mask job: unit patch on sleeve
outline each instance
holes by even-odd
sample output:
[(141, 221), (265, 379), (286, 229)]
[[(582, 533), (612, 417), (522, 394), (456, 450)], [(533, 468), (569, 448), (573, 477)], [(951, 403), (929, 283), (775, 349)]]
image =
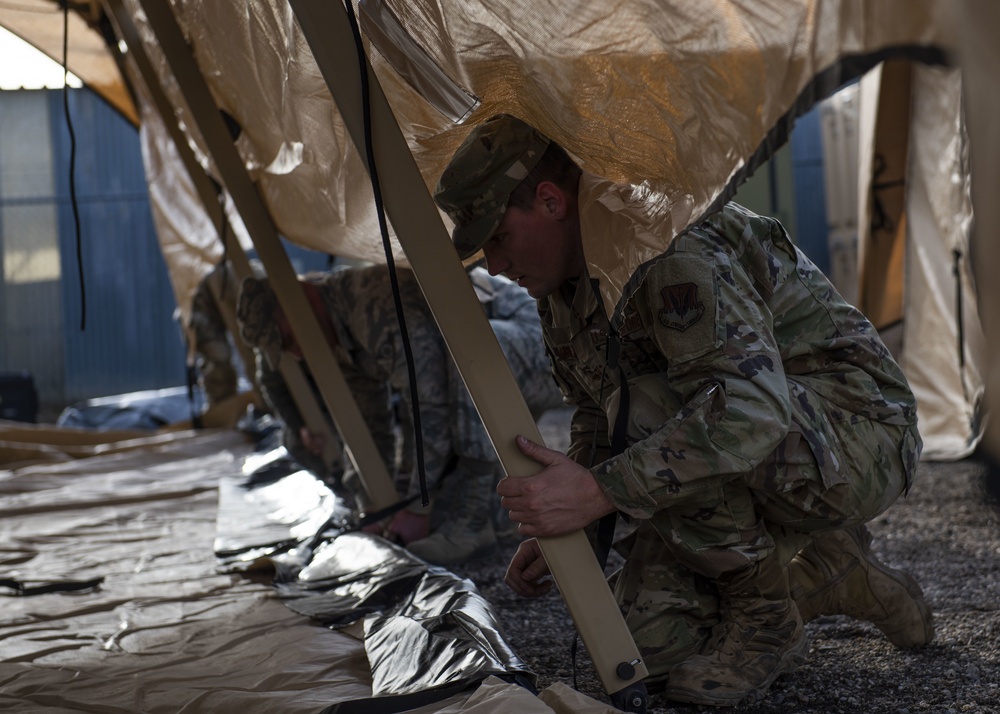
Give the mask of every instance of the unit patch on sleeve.
[(661, 322), (664, 326), (681, 331), (685, 330), (696, 323), (703, 315), (705, 311), (705, 305), (699, 300), (698, 287), (695, 283), (688, 282), (664, 287), (661, 291), (663, 306), (658, 314)]

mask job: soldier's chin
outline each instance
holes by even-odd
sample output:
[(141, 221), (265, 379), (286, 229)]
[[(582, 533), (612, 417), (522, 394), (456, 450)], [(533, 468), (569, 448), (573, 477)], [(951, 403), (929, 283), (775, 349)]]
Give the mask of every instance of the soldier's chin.
[(526, 290), (530, 296), (536, 299), (541, 299), (546, 297), (554, 291), (547, 286), (542, 285), (527, 278), (523, 277), (516, 281), (518, 285)]

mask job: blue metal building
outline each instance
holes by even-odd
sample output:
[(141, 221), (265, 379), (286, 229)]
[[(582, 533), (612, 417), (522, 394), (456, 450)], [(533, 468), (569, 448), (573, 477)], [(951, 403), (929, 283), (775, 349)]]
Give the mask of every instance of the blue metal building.
[[(179, 332), (172, 320), (175, 301), (153, 228), (136, 129), (89, 90), (20, 90), (0, 92), (0, 293), (0, 371), (31, 371), (42, 403), (53, 407), (96, 396), (178, 385), (184, 382), (184, 353)], [(71, 119), (72, 139), (64, 109), (64, 99)], [(71, 193), (71, 160), (74, 189)]]
[[(30, 371), (43, 406), (51, 411), (84, 399), (185, 384), (184, 349), (181, 332), (173, 318), (176, 302), (153, 226), (137, 130), (95, 94), (85, 89), (71, 89), (65, 96), (62, 90), (0, 90), (0, 373)], [(328, 256), (285, 244), (298, 270), (320, 270), (329, 266)], [(68, 106), (71, 125), (65, 117), (64, 98)], [(70, 179), (71, 159), (73, 163), (73, 192)], [(79, 239), (73, 203), (79, 218)]]

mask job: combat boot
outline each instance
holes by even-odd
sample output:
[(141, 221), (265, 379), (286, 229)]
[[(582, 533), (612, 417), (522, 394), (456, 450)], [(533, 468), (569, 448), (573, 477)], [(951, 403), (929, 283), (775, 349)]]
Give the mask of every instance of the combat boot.
[(442, 485), (447, 492), (435, 499), (431, 520), (433, 532), (426, 537), (408, 544), (407, 548), (410, 552), (431, 564), (447, 566), (454, 565), (485, 556), (495, 550), (497, 540), (490, 513), (489, 497), (493, 487), (494, 467), (492, 463), (463, 458), (457, 468)]
[(873, 623), (896, 647), (905, 648), (924, 646), (932, 640), (934, 632), (932, 614), (916, 581), (907, 573), (893, 569), (880, 562), (870, 550), (872, 537), (864, 525), (822, 534), (793, 558), (788, 567), (791, 592), (805, 623), (823, 615), (845, 615)]
[(686, 660), (670, 670), (665, 695), (670, 701), (713, 706), (734, 706), (744, 700), (757, 701), (779, 675), (795, 670), (808, 656), (808, 642), (799, 613), (789, 593), (787, 572), (773, 555), (737, 573), (717, 580), (720, 597), (720, 620), (701, 653)]

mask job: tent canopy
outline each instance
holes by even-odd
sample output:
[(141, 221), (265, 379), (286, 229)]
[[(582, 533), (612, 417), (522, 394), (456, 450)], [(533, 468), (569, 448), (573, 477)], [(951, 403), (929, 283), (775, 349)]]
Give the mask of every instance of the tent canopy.
[[(355, 8), (370, 61), (427, 187), (432, 189), (449, 158), (472, 126), (501, 111), (521, 116), (570, 150), (588, 170), (615, 180), (643, 182), (670, 202), (672, 233), (678, 233), (727, 197), (785, 139), (793, 118), (882, 58), (899, 54), (939, 60), (951, 45), (948, 4), (937, 0), (871, 0), (859, 3), (773, 0), (632, 0), (611, 4), (512, 1), (504, 4), (463, 0), (362, 0)], [(252, 3), (173, 3), (173, 11), (220, 109), (240, 128), (236, 144), (281, 234), (298, 245), (349, 258), (385, 262), (367, 174), (290, 5), (285, 2)], [(155, 131), (154, 108), (146, 105), (140, 89), (136, 108), (126, 87), (142, 85), (127, 52), (116, 60), (118, 45), (101, 2), (91, 0), (70, 13), (68, 66), (128, 116)], [(194, 284), (223, 251), (199, 207), (183, 208), (183, 179), (159, 169), (148, 150), (153, 198), (168, 204), (157, 210), (157, 226), (182, 309), (186, 309)], [(53, 0), (29, 0), (0, 8), (0, 23), (54, 58), (62, 60), (61, 13)], [(205, 167), (212, 162), (177, 86), (184, 78), (171, 76), (138, 0), (122, 3), (138, 27), (166, 91)], [(147, 139), (169, 158), (169, 138), (160, 133)], [(627, 275), (611, 272), (616, 289), (619, 293)], [(627, 266), (649, 258), (649, 254), (626, 255)], [(128, 67), (124, 82), (118, 66)], [(396, 244), (395, 257), (406, 259)]]

